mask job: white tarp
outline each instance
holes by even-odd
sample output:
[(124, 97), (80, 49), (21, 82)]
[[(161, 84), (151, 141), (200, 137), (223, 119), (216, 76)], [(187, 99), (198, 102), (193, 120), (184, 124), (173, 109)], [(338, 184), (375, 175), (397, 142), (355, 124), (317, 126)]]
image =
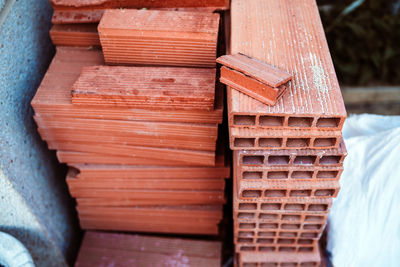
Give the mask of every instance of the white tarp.
[(340, 180), (341, 190), (331, 209), (328, 221), (328, 241), (327, 248), (334, 266), (341, 267), (383, 267), (400, 266), (400, 116), (384, 116), (364, 114), (351, 116), (346, 120), (343, 130), (343, 135), (348, 152), (348, 155), (344, 163), (344, 171)]

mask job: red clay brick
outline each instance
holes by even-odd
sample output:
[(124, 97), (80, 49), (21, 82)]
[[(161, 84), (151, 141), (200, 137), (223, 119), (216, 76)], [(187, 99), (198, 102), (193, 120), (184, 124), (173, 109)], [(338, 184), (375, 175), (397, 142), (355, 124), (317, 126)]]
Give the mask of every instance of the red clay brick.
[(216, 267), (220, 265), (221, 249), (221, 243), (216, 241), (206, 241), (191, 239), (183, 239), (151, 236), (107, 233), (87, 231), (84, 237), (75, 266), (77, 267), (106, 266), (110, 265), (123, 266), (129, 266), (133, 265), (140, 266), (146, 266), (153, 265), (158, 266), (179, 265), (201, 266), (208, 267), (214, 266)]
[(219, 14), (209, 13), (148, 10), (107, 10), (104, 14), (99, 24), (98, 29), (106, 63), (117, 64), (134, 64), (203, 67), (215, 67), (216, 52), (219, 24)]
[(102, 66), (83, 67), (81, 74), (72, 87), (72, 104), (89, 105), (132, 107), (150, 109), (159, 109), (163, 108), (172, 109), (199, 109), (212, 110), (214, 107), (215, 85), (215, 69), (211, 68), (203, 69), (205, 68), (144, 67)]
[[(234, 116), (246, 116), (255, 117), (252, 127), (259, 128), (269, 128), (269, 123), (261, 124), (261, 116), (268, 122), (271, 117), (273, 121), (276, 117), (283, 118), (283, 123), (272, 127), (279, 128), (312, 128), (332, 130), (341, 130), (346, 114), (345, 108), (337, 79), (335, 73), (316, 3), (312, 0), (302, 1), (294, 5), (290, 0), (274, 1), (270, 0), (260, 1), (245, 1), (233, 0), (231, 4), (231, 53), (242, 53), (259, 60), (275, 66), (292, 74), (293, 79), (285, 94), (275, 106), (268, 106), (244, 94), (233, 89), (228, 89), (228, 110), (230, 126), (233, 127)], [(311, 118), (311, 126), (307, 123), (294, 122), (288, 123), (290, 117)], [(319, 117), (324, 119), (318, 123)]]
[(115, 120), (138, 121), (151, 121), (164, 122), (162, 121), (217, 124), (222, 122), (223, 102), (223, 92), (221, 87), (217, 86), (216, 95), (216, 102), (212, 111), (200, 110), (169, 110), (168, 115), (158, 110), (139, 109), (111, 107), (87, 107), (72, 105), (71, 100), (71, 87), (79, 76), (83, 67), (88, 66), (105, 64), (100, 50), (88, 50), (87, 48), (69, 47), (57, 47), (57, 52), (36, 94), (31, 103), (35, 111), (36, 115), (53, 117), (57, 118), (62, 117)]
[(97, 30), (97, 24), (67, 24), (63, 25), (57, 24), (59, 25), (53, 25), (50, 31), (50, 36), (54, 45), (61, 46), (83, 46), (85, 47), (90, 46), (99, 47), (101, 46), (99, 36)]

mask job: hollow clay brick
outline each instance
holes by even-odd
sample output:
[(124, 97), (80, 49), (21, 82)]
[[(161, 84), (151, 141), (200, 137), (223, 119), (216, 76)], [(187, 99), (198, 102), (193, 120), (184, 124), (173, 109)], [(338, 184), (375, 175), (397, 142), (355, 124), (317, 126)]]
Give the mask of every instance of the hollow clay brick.
[(289, 73), (285, 72), (265, 63), (239, 53), (239, 54), (221, 56), (217, 60), (218, 63), (222, 64), (220, 81), (225, 84), (265, 104), (270, 105), (274, 105), (286, 90), (286, 84), (292, 77)]
[(90, 46), (99, 47), (101, 46), (99, 36), (97, 30), (97, 24), (67, 24), (63, 25), (59, 24), (57, 25), (53, 25), (50, 31), (50, 36), (54, 45), (59, 46), (81, 46), (86, 47)]
[(129, 10), (107, 10), (104, 14), (99, 24), (98, 29), (106, 63), (117, 64), (131, 64), (179, 66), (204, 67), (215, 67), (216, 50), (217, 44), (219, 24), (219, 14), (196, 12), (162, 11), (156, 10)]
[(182, 122), (216, 124), (222, 122), (223, 102), (223, 92), (221, 87), (217, 85), (216, 96), (216, 102), (212, 111), (200, 110), (169, 110), (167, 114), (158, 110), (141, 109), (110, 107), (87, 107), (72, 105), (70, 92), (72, 86), (80, 74), (83, 66), (99, 65), (104, 63), (100, 50), (88, 50), (87, 48), (69, 47), (57, 47), (57, 52), (31, 103), (35, 111), (36, 115), (54, 117), (82, 118), (95, 119), (118, 120), (132, 121)]
[(114, 265), (119, 266), (129, 266), (133, 264), (139, 266), (147, 266), (152, 265), (156, 266), (183, 265), (209, 267), (216, 267), (220, 265), (221, 250), (222, 244), (216, 241), (206, 241), (191, 239), (186, 239), (172, 238), (153, 236), (122, 234), (99, 232), (87, 231), (84, 236), (75, 265), (77, 267), (102, 266)]
[(173, 0), (164, 1), (166, 0), (149, 1), (145, 0), (135, 0), (117, 1), (113, 0), (103, 1), (93, 1), (67, 0), (63, 1), (53, 0), (55, 1), (50, 1), (53, 7), (54, 11), (52, 19), (52, 24), (77, 23), (92, 23), (99, 22), (105, 10), (108, 9), (129, 8), (140, 9), (144, 8), (148, 9), (171, 10), (179, 11), (204, 12), (212, 13), (216, 10), (224, 10), (229, 9), (229, 0), (204, 0), (200, 1), (196, 0), (179, 0), (181, 1)]
[[(277, 128), (314, 128), (332, 130), (341, 130), (346, 114), (342, 97), (317, 7), (314, 0), (302, 1), (294, 5), (290, 0), (278, 1), (269, 0), (257, 1), (247, 1), (233, 0), (231, 4), (231, 54), (242, 53), (277, 67), (292, 74), (293, 78), (284, 96), (279, 100), (275, 106), (268, 106), (244, 94), (233, 89), (228, 89), (228, 111), (230, 127), (237, 126), (233, 123), (235, 115), (242, 116), (246, 115), (254, 118), (254, 124), (249, 126), (256, 128), (269, 128), (269, 118), (282, 117), (284, 122), (271, 126)], [(306, 123), (287, 123), (290, 117), (310, 118), (311, 126)], [(317, 123), (320, 118), (324, 119)]]
[(118, 106), (144, 108), (151, 109), (155, 107), (158, 109), (162, 108), (177, 109), (201, 109), (212, 110), (214, 107), (215, 83), (215, 69), (211, 68), (194, 68), (158, 67), (134, 67), (112, 66), (92, 66), (83, 68), (81, 74), (72, 87), (72, 103), (82, 105)]
[(243, 149), (247, 150), (274, 149), (329, 149), (338, 148), (342, 140), (342, 136), (340, 131), (329, 131), (307, 130), (286, 130), (272, 129), (268, 130), (230, 127), (230, 146), (232, 150), (238, 150)]
[(267, 266), (292, 266), (301, 267), (299, 266), (318, 267), (320, 264), (320, 255), (319, 250), (317, 244), (313, 252), (302, 252), (294, 253), (290, 251), (272, 252), (240, 252), (238, 255), (238, 267), (248, 267), (252, 266), (256, 267)]

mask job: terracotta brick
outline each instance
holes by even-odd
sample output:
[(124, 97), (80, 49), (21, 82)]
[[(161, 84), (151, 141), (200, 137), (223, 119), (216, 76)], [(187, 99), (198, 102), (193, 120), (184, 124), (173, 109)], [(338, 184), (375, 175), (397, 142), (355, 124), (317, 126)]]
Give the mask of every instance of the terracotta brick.
[(229, 0), (177, 0), (158, 0), (154, 1), (140, 0), (136, 0), (116, 1), (112, 0), (104, 1), (93, 1), (67, 0), (63, 1), (55, 0), (51, 1), (54, 11), (52, 19), (53, 24), (68, 23), (90, 23), (99, 22), (103, 14), (106, 9), (128, 8), (143, 9), (141, 8), (151, 9), (185, 11), (209, 12), (210, 13), (216, 10), (224, 10), (229, 9)]
[(94, 24), (68, 24), (62, 25), (58, 24), (52, 26), (50, 30), (50, 36), (54, 45), (61, 46), (83, 46), (85, 47), (90, 46), (101, 47), (99, 36), (97, 30), (97, 24), (93, 23)]
[(195, 68), (159, 67), (134, 67), (112, 66), (91, 66), (83, 68), (81, 74), (72, 87), (72, 103), (80, 105), (116, 106), (121, 107), (133, 107), (149, 109), (199, 109), (212, 110), (214, 107), (215, 85), (215, 68)]
[(222, 64), (220, 81), (225, 84), (259, 101), (268, 105), (274, 105), (286, 90), (287, 86), (285, 85), (292, 77), (289, 73), (285, 72), (265, 63), (249, 57), (245, 55), (238, 53), (239, 54), (221, 56), (217, 60), (218, 63)]
[(244, 94), (233, 89), (228, 89), (228, 110), (230, 126), (236, 126), (241, 122), (242, 127), (248, 123), (254, 128), (311, 128), (333, 130), (341, 130), (346, 114), (345, 108), (319, 14), (317, 6), (314, 0), (309, 0), (294, 4), (290, 0), (278, 1), (267, 0), (261, 1), (247, 1), (233, 0), (231, 4), (231, 53), (242, 53), (259, 60), (275, 66), (292, 74), (293, 78), (284, 96), (279, 100), (275, 106), (268, 106)]
[(238, 267), (250, 267), (273, 266), (278, 266), (311, 267), (318, 267), (320, 264), (320, 255), (318, 246), (315, 245), (314, 252), (302, 252), (294, 253), (290, 251), (272, 252), (262, 252), (264, 253), (256, 252), (240, 252), (238, 255)]
[(239, 150), (234, 152), (234, 158), (237, 162), (239, 166), (245, 170), (253, 170), (253, 168), (261, 168), (264, 170), (268, 170), (275, 167), (296, 168), (298, 167), (305, 168), (309, 167), (318, 169), (318, 167), (325, 168), (342, 167), (344, 159), (347, 155), (347, 151), (344, 142), (342, 141), (337, 149), (320, 150), (318, 149), (290, 149), (280, 150)]
[(153, 265), (157, 266), (182, 265), (211, 267), (212, 266), (216, 267), (220, 265), (221, 249), (221, 242), (213, 241), (206, 241), (191, 239), (185, 239), (151, 236), (122, 234), (86, 231), (83, 240), (75, 266), (80, 267), (116, 265), (117, 266), (128, 266), (132, 265), (141, 266), (146, 266)]
[(221, 87), (217, 86), (214, 108), (212, 111), (200, 110), (170, 110), (167, 115), (163, 112), (156, 110), (126, 108), (110, 107), (87, 107), (72, 105), (71, 100), (71, 87), (79, 76), (83, 67), (88, 66), (105, 64), (100, 50), (88, 50), (87, 48), (67, 47), (57, 47), (57, 52), (31, 103), (35, 111), (36, 115), (55, 117), (81, 118), (96, 119), (133, 121), (182, 122), (216, 124), (222, 122), (223, 102), (223, 92)]
[(306, 130), (282, 130), (272, 129), (268, 130), (260, 129), (238, 128), (230, 127), (230, 146), (232, 150), (238, 150), (243, 149), (247, 150), (274, 149), (329, 149), (338, 148), (342, 140), (341, 131), (328, 131)]
[(107, 10), (104, 14), (99, 24), (98, 29), (106, 63), (117, 64), (134, 64), (203, 67), (215, 67), (216, 52), (219, 24), (219, 14), (210, 13), (194, 12), (162, 11), (156, 10)]

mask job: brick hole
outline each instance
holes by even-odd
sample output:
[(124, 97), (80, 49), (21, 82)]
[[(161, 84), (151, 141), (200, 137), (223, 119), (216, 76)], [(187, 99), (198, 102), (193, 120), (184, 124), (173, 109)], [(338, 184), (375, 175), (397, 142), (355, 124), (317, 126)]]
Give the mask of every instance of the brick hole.
[(295, 232), (280, 232), (279, 235), (281, 237), (290, 237), (294, 238), (292, 237), (297, 237), (297, 233)]
[(255, 143), (255, 138), (235, 138), (234, 141), (234, 146), (237, 147), (254, 147)]
[(287, 210), (297, 211), (301, 211), (305, 209), (305, 204), (286, 204), (284, 209)]
[(297, 221), (301, 220), (301, 216), (299, 215), (282, 215), (282, 220), (293, 221)]
[(261, 229), (276, 229), (278, 228), (278, 224), (276, 223), (260, 223), (259, 226)]
[(336, 138), (316, 138), (314, 141), (314, 146), (317, 147), (330, 147), (335, 146), (336, 142)]
[(262, 177), (262, 172), (252, 172), (247, 171), (243, 172), (242, 178), (245, 179), (261, 179)]
[(266, 190), (264, 194), (265, 197), (285, 197), (286, 195), (286, 190)]
[(316, 126), (318, 127), (335, 128), (339, 126), (340, 122), (340, 118), (318, 118)]
[(293, 263), (281, 263), (281, 266), (284, 267), (297, 267), (297, 263), (291, 262)]
[(287, 141), (286, 146), (289, 147), (308, 147), (310, 144), (310, 139), (308, 138), (288, 138)]
[(300, 247), (298, 251), (301, 252), (312, 252), (313, 251), (313, 247)]
[(274, 237), (276, 234), (276, 232), (258, 232), (258, 236), (263, 237)]
[(313, 175), (313, 172), (311, 171), (293, 171), (291, 177), (293, 179), (312, 179)]
[(238, 243), (252, 243), (253, 242), (253, 238), (239, 238), (237, 239)]
[(248, 115), (234, 115), (233, 119), (234, 121), (234, 125), (239, 125), (254, 126), (256, 123), (256, 116)]
[(244, 213), (240, 212), (238, 215), (238, 218), (243, 219), (254, 219), (255, 215), (254, 213)]
[(283, 229), (300, 229), (300, 224), (282, 224), (281, 227)]
[(310, 245), (313, 244), (314, 240), (310, 239), (299, 239), (298, 242), (298, 244)]
[(264, 158), (264, 156), (243, 156), (242, 160), (243, 164), (250, 165), (258, 165), (263, 164)]
[(308, 230), (317, 230), (321, 229), (322, 225), (320, 224), (305, 224), (304, 226), (303, 224), (303, 229)]
[(243, 263), (243, 267), (256, 267), (259, 265), (256, 263)]
[(294, 164), (299, 165), (313, 165), (315, 163), (316, 157), (317, 156), (296, 156), (294, 160)]
[(256, 226), (256, 224), (254, 223), (240, 223), (239, 225), (239, 229), (254, 229)]
[(238, 236), (241, 237), (252, 237), (254, 236), (254, 232), (250, 231), (239, 231)]
[(339, 164), (341, 159), (341, 156), (322, 156), (319, 161), (319, 164), (324, 165), (328, 165)]
[(281, 204), (279, 203), (263, 203), (265, 204), (261, 204), (261, 209), (264, 210), (280, 210), (281, 208)]
[(281, 147), (282, 145), (282, 138), (260, 138), (259, 141), (259, 147)]
[(252, 246), (242, 246), (241, 248), (240, 246), (240, 251), (255, 251), (256, 249), (256, 247)]
[(244, 190), (242, 193), (242, 197), (261, 197), (261, 190)]
[(304, 262), (299, 265), (302, 267), (317, 267), (319, 263), (315, 262)]
[(274, 240), (275, 239), (269, 238), (258, 238), (256, 242), (258, 243), (265, 244), (272, 244)]
[(284, 121), (284, 117), (278, 116), (260, 116), (259, 119), (259, 124), (262, 126), (283, 126)]
[(276, 214), (269, 214), (261, 213), (260, 215), (259, 213), (259, 218), (262, 219), (274, 220), (278, 220), (279, 218), (280, 217)]
[(285, 165), (289, 164), (290, 158), (289, 156), (269, 156), (268, 159), (268, 164), (273, 165)]
[(239, 210), (256, 210), (257, 208), (257, 204), (253, 203), (240, 203), (239, 206)]
[(324, 204), (310, 204), (308, 210), (311, 211), (326, 211), (328, 209), (328, 205)]
[(305, 238), (317, 238), (318, 236), (318, 234), (316, 233), (302, 233), (300, 237)]
[(316, 190), (314, 194), (316, 196), (333, 196), (335, 194), (335, 190), (333, 189), (319, 189), (321, 190)]
[[(279, 250), (281, 252), (295, 252), (296, 250), (296, 248), (294, 247), (280, 247)], [(296, 266), (298, 265), (293, 265)]]
[(338, 171), (318, 171), (316, 178), (317, 176), (317, 178), (328, 179), (333, 179), (337, 177), (338, 173)]
[(310, 127), (312, 126), (313, 118), (307, 117), (289, 117), (288, 122), (288, 126), (291, 127)]
[(288, 171), (269, 171), (267, 174), (267, 179), (288, 179), (289, 173)]
[[(275, 247), (259, 247), (259, 251), (267, 252), (271, 252), (275, 251)], [(264, 266), (278, 266), (277, 263), (263, 263), (268, 265), (261, 265)]]
[(293, 197), (300, 197), (311, 196), (311, 190), (291, 190), (290, 192), (290, 196)]
[(295, 242), (295, 240), (293, 239), (278, 239), (278, 244), (294, 244)]
[(322, 221), (324, 220), (324, 216), (314, 216), (308, 215), (310, 216), (306, 216), (305, 221), (311, 222), (315, 222)]

